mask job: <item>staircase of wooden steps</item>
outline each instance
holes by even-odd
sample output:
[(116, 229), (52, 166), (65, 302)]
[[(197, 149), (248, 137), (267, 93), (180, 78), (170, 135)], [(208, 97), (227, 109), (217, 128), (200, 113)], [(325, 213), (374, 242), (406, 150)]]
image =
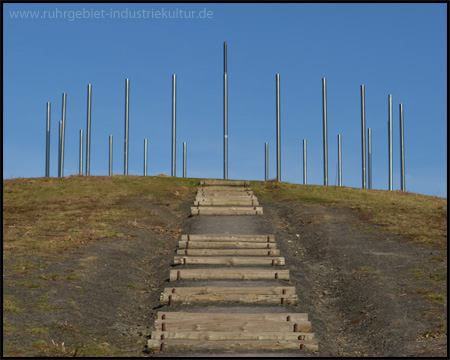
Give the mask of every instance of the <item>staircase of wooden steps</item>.
[[(169, 271), (170, 286), (166, 287), (160, 297), (160, 305), (169, 308), (183, 307), (182, 311), (159, 311), (148, 344), (149, 349), (160, 351), (190, 352), (203, 350), (212, 351), (258, 351), (296, 350), (317, 351), (318, 345), (307, 314), (296, 312), (279, 312), (284, 308), (298, 306), (299, 300), (295, 288), (289, 284), (289, 271), (285, 267), (285, 258), (281, 256), (274, 234), (182, 234), (179, 239), (177, 252), (174, 258), (174, 268)], [(191, 212), (192, 216), (243, 216), (263, 214), (263, 209), (251, 190), (249, 181), (207, 180), (201, 182)], [(203, 310), (206, 305), (208, 311)]]

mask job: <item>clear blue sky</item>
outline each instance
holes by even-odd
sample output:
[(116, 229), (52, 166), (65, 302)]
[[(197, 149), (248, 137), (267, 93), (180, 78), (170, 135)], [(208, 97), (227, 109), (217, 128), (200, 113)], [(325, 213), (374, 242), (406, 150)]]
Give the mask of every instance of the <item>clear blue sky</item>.
[[(400, 189), (399, 103), (404, 103), (406, 182), (407, 191), (447, 197), (447, 4), (389, 3), (363, 4), (146, 4), (7, 4), (3, 5), (3, 178), (45, 176), (45, 143), (46, 103), (51, 101), (51, 176), (57, 176), (58, 123), (61, 118), (61, 100), (63, 92), (67, 93), (65, 176), (78, 173), (79, 129), (86, 129), (87, 83), (92, 85), (91, 175), (108, 175), (108, 136), (114, 136), (114, 174), (123, 174), (124, 158), (124, 107), (125, 79), (130, 78), (130, 122), (129, 175), (142, 175), (144, 137), (149, 141), (148, 169), (150, 175), (171, 173), (171, 110), (172, 74), (177, 74), (177, 176), (182, 176), (182, 143), (186, 140), (188, 149), (187, 177), (223, 178), (223, 41), (228, 42), (229, 114), (229, 178), (264, 180), (264, 143), (269, 142), (269, 178), (276, 178), (276, 143), (275, 74), (280, 73), (281, 89), (282, 182), (302, 183), (302, 139), (308, 139), (308, 184), (323, 184), (322, 103), (322, 78), (327, 77), (329, 186), (337, 184), (337, 135), (342, 134), (343, 186), (361, 187), (361, 130), (360, 85), (365, 84), (366, 124), (373, 132), (373, 189), (388, 190), (388, 95), (393, 94), (393, 190)], [(196, 11), (194, 18), (167, 19), (176, 8), (185, 11)]]

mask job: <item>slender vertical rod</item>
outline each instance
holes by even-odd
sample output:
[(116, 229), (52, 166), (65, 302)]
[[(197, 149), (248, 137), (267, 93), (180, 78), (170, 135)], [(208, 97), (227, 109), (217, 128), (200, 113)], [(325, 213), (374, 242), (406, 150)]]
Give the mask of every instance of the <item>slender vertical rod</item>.
[(224, 64), (223, 87), (223, 109), (224, 131), (224, 145), (223, 143), (224, 149), (224, 179), (228, 179), (228, 89), (227, 66), (227, 44), (225, 40), (224, 45)]
[(86, 175), (89, 176), (90, 174), (90, 156), (91, 134), (91, 111), (92, 89), (92, 85), (88, 83), (87, 100), (87, 116), (86, 137)]
[(338, 186), (342, 186), (342, 151), (341, 136), (339, 133), (338, 138)]
[(307, 183), (307, 140), (305, 139), (303, 139), (303, 184), (306, 185)]
[(83, 131), (84, 130), (80, 129), (79, 142), (79, 175), (83, 175)]
[(365, 189), (367, 188), (366, 173), (366, 141), (365, 136), (366, 132), (365, 123), (365, 86), (361, 84), (361, 136), (362, 142), (361, 140), (362, 158), (362, 188)]
[(403, 108), (403, 104), (399, 104), (400, 122), (400, 146), (401, 176), (401, 190), (405, 192), (405, 162), (404, 141), (404, 125)]
[(62, 120), (61, 141), (61, 162), (60, 177), (64, 177), (64, 157), (65, 139), (65, 135), (66, 115), (66, 104), (67, 94), (63, 92), (62, 97)]
[(128, 175), (128, 158), (129, 152), (128, 154), (129, 148), (129, 91), (130, 79), (126, 78), (125, 89), (125, 122), (124, 143), (124, 175)]
[(61, 177), (61, 152), (62, 134), (62, 120), (60, 120), (59, 123), (59, 130), (58, 147), (58, 171), (57, 176), (60, 177)]
[(372, 129), (370, 128), (368, 128), (368, 188), (371, 189), (372, 189)]
[(389, 190), (393, 190), (393, 159), (392, 138), (392, 96), (390, 93), (388, 96), (389, 113), (388, 116), (389, 116), (388, 123), (388, 135), (389, 159)]
[(265, 181), (268, 181), (269, 175), (268, 176), (269, 172), (268, 155), (268, 142), (265, 142)]
[(176, 175), (176, 74), (173, 74), (172, 77), (172, 163), (171, 176), (175, 177)]
[(186, 142), (183, 142), (183, 177), (186, 178), (187, 162), (187, 146)]
[(281, 181), (281, 126), (280, 121), (281, 123), (280, 106), (280, 75), (276, 73), (276, 135), (277, 157), (277, 181)]
[(323, 114), (323, 159), (324, 165), (323, 163), (324, 169), (324, 185), (327, 186), (328, 184), (328, 162), (327, 139), (327, 97), (326, 82), (326, 78), (322, 78), (322, 82)]
[(48, 177), (50, 176), (50, 130), (51, 110), (51, 103), (47, 101), (47, 106), (46, 127), (46, 151), (45, 172), (45, 176)]
[(113, 161), (113, 136), (111, 135), (109, 135), (109, 173), (110, 177), (112, 175)]
[(144, 176), (147, 176), (147, 163), (148, 147), (148, 143), (147, 139), (144, 139)]

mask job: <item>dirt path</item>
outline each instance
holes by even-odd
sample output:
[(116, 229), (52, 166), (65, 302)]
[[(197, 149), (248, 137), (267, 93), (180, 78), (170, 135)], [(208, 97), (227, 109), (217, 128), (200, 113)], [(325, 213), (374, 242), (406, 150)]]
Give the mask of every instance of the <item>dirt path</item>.
[[(262, 203), (264, 213), (255, 224), (244, 228), (255, 233), (271, 233), (275, 234), (298, 294), (301, 309), (308, 313), (319, 342), (319, 356), (446, 356), (447, 302), (432, 297), (440, 280), (427, 274), (438, 274), (446, 264), (446, 256), (443, 252), (407, 243), (362, 220), (356, 212), (331, 206), (311, 203), (284, 202), (279, 204)], [(118, 239), (101, 242), (59, 259), (27, 259), (26, 265), (4, 262), (3, 267), (4, 293), (15, 302), (16, 310), (4, 312), (4, 352), (10, 355), (49, 355), (63, 353), (62, 342), (66, 355), (107, 356), (161, 356), (156, 353), (148, 353), (145, 347), (154, 316), (159, 309), (159, 296), (166, 285), (176, 246), (177, 233), (189, 229), (199, 231), (197, 220), (189, 216), (190, 200), (179, 207), (157, 206), (139, 199), (130, 199), (129, 206), (152, 210), (155, 216), (138, 224), (119, 224), (122, 234)], [(211, 218), (200, 227), (206, 232), (213, 232), (207, 228), (216, 226)], [(226, 225), (246, 233), (238, 222)], [(38, 266), (45, 262), (50, 263), (45, 267)]]

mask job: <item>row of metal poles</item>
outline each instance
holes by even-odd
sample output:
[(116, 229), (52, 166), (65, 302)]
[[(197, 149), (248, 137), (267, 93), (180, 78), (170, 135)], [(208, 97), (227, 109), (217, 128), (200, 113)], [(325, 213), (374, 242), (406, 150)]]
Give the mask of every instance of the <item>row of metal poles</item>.
[[(361, 135), (362, 141), (361, 145), (362, 151), (362, 189), (372, 188), (372, 130), (368, 128), (368, 169), (366, 165), (366, 140), (365, 109), (365, 86), (361, 84)], [(324, 186), (328, 186), (328, 150), (327, 146), (328, 142), (327, 131), (327, 97), (326, 78), (322, 78), (323, 120), (323, 162)], [(277, 181), (281, 181), (281, 137), (280, 84), (280, 75), (276, 73), (276, 139), (277, 153), (276, 157), (277, 177)], [(393, 190), (393, 155), (392, 132), (392, 95), (388, 94), (388, 141), (389, 163), (389, 190)], [(403, 104), (399, 104), (400, 130), (401, 191), (405, 191), (405, 161)], [(339, 133), (338, 138), (338, 186), (342, 186), (342, 160), (341, 137)], [(303, 140), (303, 183), (306, 184), (306, 140)], [(268, 179), (268, 145), (266, 142), (265, 147), (266, 160), (265, 162), (266, 174), (266, 182)], [(366, 170), (368, 173), (368, 181), (367, 183)]]
[[(361, 121), (362, 175), (362, 188), (372, 188), (372, 155), (371, 128), (368, 129), (368, 168), (366, 164), (366, 140), (365, 109), (365, 86), (361, 84)], [(227, 42), (224, 43), (223, 107), (224, 136), (223, 150), (224, 154), (224, 179), (228, 179), (228, 87), (227, 64)], [(277, 181), (281, 181), (281, 118), (280, 95), (280, 75), (276, 73), (276, 161)], [(327, 99), (326, 78), (322, 78), (323, 119), (323, 154), (324, 186), (328, 185), (327, 112)], [(59, 124), (58, 171), (58, 177), (63, 177), (64, 171), (64, 149), (66, 118), (66, 106), (67, 94), (63, 92), (62, 107), (62, 119)], [(172, 74), (172, 159), (171, 176), (176, 176), (176, 75)], [(124, 143), (124, 175), (128, 175), (129, 129), (129, 103), (130, 81), (126, 78), (125, 95), (125, 120)], [(87, 110), (86, 159), (86, 175), (90, 175), (91, 112), (92, 90), (92, 85), (88, 84)], [(393, 190), (392, 113), (392, 95), (388, 95), (389, 107), (388, 116), (389, 176), (389, 190)], [(400, 104), (400, 148), (401, 170), (401, 190), (405, 190), (405, 167), (404, 144), (403, 104)], [(47, 103), (46, 163), (46, 176), (49, 177), (50, 169), (50, 118), (51, 104)], [(338, 138), (338, 185), (342, 187), (342, 160), (341, 137), (339, 133)], [(307, 184), (306, 173), (306, 140), (303, 139), (303, 183)], [(80, 149), (79, 172), (82, 175), (83, 141), (83, 130), (80, 130)], [(268, 143), (265, 143), (265, 179), (268, 180)], [(147, 139), (144, 139), (144, 175), (147, 175)], [(110, 147), (109, 156), (109, 174), (112, 175), (112, 134), (109, 138)], [(183, 176), (186, 177), (186, 143), (183, 143)], [(368, 182), (366, 175), (368, 171)]]
[[(371, 143), (372, 135), (372, 129), (368, 127), (368, 188), (372, 190), (372, 141)], [(342, 137), (340, 133), (337, 137), (338, 141), (338, 186), (342, 186)], [(303, 184), (306, 185), (307, 183), (307, 140), (303, 138)], [(269, 164), (268, 159), (269, 155), (268, 148), (268, 141), (265, 144), (265, 181), (269, 181)]]
[[(62, 118), (59, 122), (58, 166), (58, 177), (64, 177), (64, 160), (65, 138), (67, 93), (63, 93), (62, 98)], [(124, 148), (124, 175), (128, 175), (129, 128), (129, 99), (130, 81), (126, 78), (125, 91), (125, 115)], [(172, 98), (173, 102), (172, 107), (172, 176), (176, 176), (175, 160), (176, 148), (176, 76), (174, 73), (173, 77)], [(92, 85), (88, 83), (87, 114), (86, 160), (86, 175), (90, 175), (90, 155), (91, 121)], [(51, 103), (47, 101), (46, 134), (46, 151), (45, 174), (46, 178), (50, 176), (50, 131), (51, 109)], [(80, 129), (79, 142), (79, 174), (83, 176), (83, 129)], [(109, 135), (109, 175), (112, 175), (113, 141), (113, 136)], [(144, 175), (147, 176), (148, 152), (148, 141), (144, 138)], [(183, 144), (183, 177), (186, 177), (187, 157), (187, 145), (185, 141)]]

